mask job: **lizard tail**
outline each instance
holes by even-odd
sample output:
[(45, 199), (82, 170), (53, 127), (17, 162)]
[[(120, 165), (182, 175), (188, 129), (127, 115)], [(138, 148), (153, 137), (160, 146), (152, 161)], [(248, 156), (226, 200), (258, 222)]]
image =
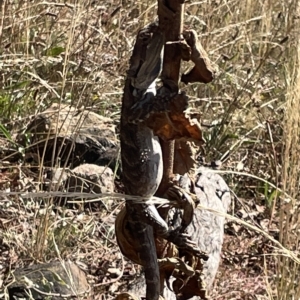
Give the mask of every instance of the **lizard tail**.
[(135, 228), (137, 236), (139, 235), (140, 244), (140, 248), (139, 255), (142, 262), (144, 262), (143, 267), (144, 267), (146, 286), (146, 300), (158, 300), (160, 295), (160, 276), (159, 267), (157, 261), (157, 253), (152, 249), (156, 249), (155, 244), (152, 226), (148, 225), (144, 223), (140, 223), (139, 230)]

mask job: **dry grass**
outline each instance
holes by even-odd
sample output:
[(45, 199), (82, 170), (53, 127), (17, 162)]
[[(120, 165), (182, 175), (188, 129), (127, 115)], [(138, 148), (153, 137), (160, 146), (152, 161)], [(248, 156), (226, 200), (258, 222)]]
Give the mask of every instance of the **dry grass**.
[[(205, 140), (207, 140), (205, 159), (222, 159), (225, 168), (233, 172), (224, 175), (228, 183), (240, 199), (233, 208), (233, 214), (238, 212), (241, 203), (251, 210), (263, 206), (266, 210), (246, 220), (278, 238), (275, 228), (280, 228), (279, 240), (288, 250), (297, 251), (298, 243), (298, 217), (299, 159), (299, 105), (300, 67), (298, 20), (300, 15), (296, 0), (250, 1), (207, 1), (190, 1), (186, 6), (185, 25), (196, 29), (203, 45), (212, 60), (219, 68), (218, 77), (209, 85), (192, 84), (187, 87), (182, 85), (192, 100), (192, 111), (201, 115)], [(138, 28), (152, 20), (156, 13), (156, 1), (55, 1), (1, 0), (2, 10), (0, 24), (1, 61), (0, 104), (0, 138), (22, 157), (18, 165), (5, 165), (6, 157), (1, 157), (1, 190), (40, 192), (43, 173), (39, 170), (39, 177), (36, 181), (27, 171), (24, 161), (26, 146), (16, 144), (15, 137), (17, 133), (23, 132), (31, 117), (37, 115), (54, 102), (91, 110), (112, 118), (118, 123), (123, 83), (129, 57)], [(0, 239), (4, 255), (0, 266), (10, 266), (0, 276), (0, 290), (10, 283), (10, 272), (16, 267), (34, 261), (46, 261), (58, 256), (83, 261), (100, 284), (107, 279), (95, 271), (100, 265), (99, 259), (105, 252), (112, 257), (119, 257), (114, 251), (116, 244), (112, 239), (113, 223), (110, 218), (119, 203), (111, 208), (113, 212), (79, 215), (69, 210), (61, 214), (53, 214), (51, 198), (44, 200), (19, 196), (1, 197), (0, 208)], [(270, 266), (268, 255), (264, 272), (259, 274), (265, 281), (269, 281), (270, 288), (265, 287), (260, 293), (262, 299), (300, 299), (298, 287), (298, 263), (286, 256), (276, 255), (277, 268)], [(230, 287), (244, 285), (237, 277), (218, 277), (218, 282), (229, 280)], [(216, 286), (217, 299), (233, 299), (233, 295)], [(236, 173), (237, 171), (253, 174), (264, 181)], [(268, 219), (268, 226), (262, 226), (258, 216)], [(252, 289), (243, 299), (256, 299), (250, 297)], [(104, 284), (100, 293), (108, 292)], [(278, 192), (277, 187), (290, 196)], [(53, 158), (52, 166), (58, 162)], [(257, 248), (251, 250), (255, 256)], [(189, 67), (183, 64), (183, 71)], [(276, 292), (269, 291), (276, 286)], [(30, 135), (26, 143), (30, 145)]]
[[(280, 242), (287, 247), (295, 252), (299, 253), (299, 241), (300, 237), (299, 232), (299, 175), (300, 163), (299, 158), (300, 116), (299, 112), (300, 106), (300, 100), (299, 96), (300, 88), (300, 43), (298, 34), (297, 48), (295, 52), (295, 59), (293, 65), (289, 65), (289, 74), (287, 74), (287, 99), (285, 107), (285, 113), (283, 137), (284, 145), (282, 161), (282, 181), (284, 190), (290, 194), (290, 198), (281, 199), (280, 204)], [(277, 283), (278, 299), (300, 299), (300, 288), (298, 284), (299, 278), (300, 265), (290, 260), (290, 257), (278, 257), (278, 270)], [(300, 5), (298, 4), (297, 12), (300, 13)]]

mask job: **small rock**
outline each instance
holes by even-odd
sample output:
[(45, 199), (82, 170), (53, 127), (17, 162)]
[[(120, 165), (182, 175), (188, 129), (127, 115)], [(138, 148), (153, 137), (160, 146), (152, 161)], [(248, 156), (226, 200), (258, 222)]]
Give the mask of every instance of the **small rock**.
[[(60, 165), (66, 165), (75, 167), (83, 163), (95, 163), (98, 165), (107, 165), (109, 162), (116, 165), (119, 147), (115, 132), (115, 125), (111, 119), (100, 115), (91, 111), (77, 109), (67, 105), (59, 105), (55, 103), (43, 112), (37, 115), (27, 126), (25, 132), (17, 136), (17, 142), (26, 147), (26, 157), (30, 157), (31, 160), (38, 162), (38, 157), (44, 156), (44, 166), (53, 165), (53, 150), (56, 158), (60, 163)], [(31, 135), (30, 145), (28, 146), (27, 134)]]
[(98, 193), (113, 192), (114, 188), (114, 180), (113, 176), (114, 176), (113, 172), (110, 168), (96, 165), (92, 164), (84, 164), (74, 168), (71, 172), (71, 174), (68, 179), (66, 185), (67, 190), (70, 192)]
[[(14, 273), (15, 278), (15, 282), (9, 286), (9, 291), (10, 299), (18, 299), (22, 298), (28, 299), (28, 294), (32, 295), (32, 299), (46, 299), (59, 300), (82, 296), (89, 294), (90, 287), (87, 281), (85, 273), (73, 263), (69, 261), (55, 261), (45, 264), (36, 264), (20, 269), (16, 269)], [(89, 296), (84, 299), (91, 299)]]
[[(84, 164), (79, 166), (68, 172), (67, 179), (64, 184), (64, 191), (71, 193), (84, 193), (97, 194), (113, 192), (114, 190), (114, 176), (113, 172), (110, 168), (96, 165), (92, 164)], [(63, 198), (57, 197), (55, 202), (65, 205), (68, 200), (72, 200), (71, 196), (67, 198), (61, 197)], [(107, 210), (112, 204), (113, 200), (104, 200), (100, 201)], [(85, 198), (81, 200), (86, 200)]]

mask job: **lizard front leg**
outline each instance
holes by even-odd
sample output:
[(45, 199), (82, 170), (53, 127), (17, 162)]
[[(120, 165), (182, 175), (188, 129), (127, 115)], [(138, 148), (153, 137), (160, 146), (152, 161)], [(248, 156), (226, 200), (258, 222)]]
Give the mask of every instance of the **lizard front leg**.
[(166, 222), (160, 215), (154, 205), (148, 205), (138, 212), (138, 217), (145, 220), (145, 222), (153, 227), (154, 233), (159, 237), (163, 238), (177, 246), (177, 247), (189, 252), (193, 255), (207, 261), (208, 257), (207, 254), (200, 250), (196, 243), (191, 240), (189, 236), (182, 232), (182, 227), (180, 226), (174, 229), (168, 227)]

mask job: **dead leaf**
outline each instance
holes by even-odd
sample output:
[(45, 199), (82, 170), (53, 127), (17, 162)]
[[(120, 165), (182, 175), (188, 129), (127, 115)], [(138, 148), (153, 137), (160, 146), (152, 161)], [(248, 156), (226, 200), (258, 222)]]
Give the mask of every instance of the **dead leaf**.
[(188, 106), (188, 98), (184, 93), (180, 93), (172, 98), (169, 103), (167, 112), (158, 112), (151, 114), (145, 122), (148, 127), (152, 129), (157, 136), (166, 141), (182, 138), (186, 140), (191, 139), (200, 143), (204, 143), (202, 136), (201, 126), (197, 119), (192, 119), (187, 115), (186, 110)]
[[(182, 33), (184, 37), (191, 50), (191, 54), (190, 59), (194, 62), (195, 66), (186, 74), (183, 74), (180, 80), (186, 84), (195, 82), (210, 83), (214, 78), (216, 71), (213, 66), (206, 52), (198, 39), (197, 34), (194, 30), (187, 30)], [(184, 52), (187, 53), (187, 51)]]

